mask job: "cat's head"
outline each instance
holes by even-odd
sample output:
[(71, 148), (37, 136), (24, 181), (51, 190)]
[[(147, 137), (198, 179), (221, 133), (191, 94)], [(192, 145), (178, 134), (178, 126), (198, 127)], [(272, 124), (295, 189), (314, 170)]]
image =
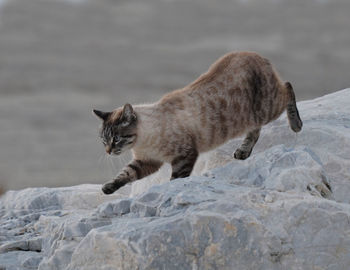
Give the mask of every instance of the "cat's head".
[(111, 112), (104, 112), (96, 110), (93, 110), (93, 112), (103, 123), (100, 132), (100, 137), (103, 143), (108, 154), (113, 154), (118, 155), (127, 150), (131, 149), (134, 145), (136, 141), (137, 135), (136, 133), (137, 129), (137, 117), (131, 105), (126, 103), (123, 108), (119, 108)]

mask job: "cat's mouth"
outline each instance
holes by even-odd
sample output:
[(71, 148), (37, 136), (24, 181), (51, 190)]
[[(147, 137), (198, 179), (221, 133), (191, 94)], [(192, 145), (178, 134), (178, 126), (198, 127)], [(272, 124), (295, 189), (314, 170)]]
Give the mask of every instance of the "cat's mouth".
[(116, 150), (111, 153), (115, 155), (120, 155), (122, 151), (120, 150)]

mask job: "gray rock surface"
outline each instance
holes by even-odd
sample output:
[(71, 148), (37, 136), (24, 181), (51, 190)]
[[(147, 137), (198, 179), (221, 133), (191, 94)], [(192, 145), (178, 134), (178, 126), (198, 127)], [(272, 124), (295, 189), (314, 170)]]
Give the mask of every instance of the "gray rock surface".
[(236, 139), (209, 153), (204, 154), (198, 162), (193, 176), (169, 182), (160, 176), (170, 173), (166, 166), (156, 175), (134, 183), (129, 197), (125, 194), (117, 193), (111, 196), (101, 194), (99, 185), (87, 185), (63, 188), (36, 188), (7, 192), (0, 200), (0, 269), (65, 269), (69, 270), (112, 269), (286, 269), (321, 269), (348, 270), (350, 263), (350, 153), (350, 88), (324, 97), (298, 104), (304, 123), (304, 130), (296, 137), (289, 129), (285, 115), (264, 128), (260, 139), (250, 158), (244, 161), (233, 160), (232, 154), (242, 139)]

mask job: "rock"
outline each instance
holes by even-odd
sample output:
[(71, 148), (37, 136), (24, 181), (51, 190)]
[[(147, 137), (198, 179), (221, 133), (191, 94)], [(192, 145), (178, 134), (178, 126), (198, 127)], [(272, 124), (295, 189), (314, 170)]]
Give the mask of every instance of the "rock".
[(285, 115), (263, 128), (261, 136), (250, 158), (243, 161), (233, 160), (233, 153), (243, 139), (236, 139), (213, 151), (202, 155), (197, 163), (193, 176), (168, 182), (169, 166), (165, 166), (158, 174), (134, 183), (129, 198), (117, 193), (111, 196), (102, 195), (99, 185), (87, 185), (64, 188), (38, 188), (7, 192), (0, 200), (0, 269), (60, 269), (73, 270), (106, 269), (263, 269), (332, 269), (347, 270), (350, 263), (350, 159), (350, 88), (315, 100), (298, 103), (304, 126), (303, 131), (296, 136), (289, 128)]

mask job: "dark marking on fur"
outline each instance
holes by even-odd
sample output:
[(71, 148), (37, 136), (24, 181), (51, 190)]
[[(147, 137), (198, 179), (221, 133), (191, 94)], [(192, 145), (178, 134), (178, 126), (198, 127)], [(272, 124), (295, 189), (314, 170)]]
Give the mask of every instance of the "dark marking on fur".
[(273, 99), (270, 98), (269, 103), (268, 110), (269, 108), (268, 112), (269, 110), (268, 120), (272, 119), (273, 117), (273, 104), (274, 106), (273, 101)]
[(209, 144), (212, 145), (213, 145), (213, 144), (215, 140), (216, 129), (216, 125), (215, 124), (211, 124), (210, 127)]
[(207, 118), (206, 114), (207, 112), (207, 108), (203, 105), (201, 105), (201, 112), (200, 110), (201, 116), (201, 123), (203, 127), (205, 127), (207, 122)]
[(235, 102), (233, 106), (234, 106), (234, 112), (235, 114), (239, 114), (241, 110), (241, 107), (239, 103), (237, 102)]
[(228, 130), (226, 122), (226, 118), (223, 113), (221, 109), (220, 111), (219, 118), (220, 130), (220, 134), (223, 139), (227, 139), (226, 138), (228, 134)]
[(220, 89), (224, 89), (225, 88), (225, 84), (223, 82), (219, 81), (218, 83), (217, 81), (217, 84)]
[(259, 113), (261, 109), (261, 103), (263, 95), (262, 94), (262, 90), (263, 84), (262, 80), (261, 75), (254, 71), (252, 75), (251, 89), (252, 91), (252, 110), (254, 121), (257, 125), (258, 124), (261, 122), (261, 117), (260, 119)]
[(218, 92), (218, 89), (214, 86), (210, 86), (212, 87), (209, 87), (208, 91), (209, 95), (213, 95), (216, 96)]
[(172, 175), (171, 179), (188, 177), (191, 173), (198, 156), (198, 151), (194, 148), (187, 150), (187, 154), (183, 154), (173, 159), (171, 163), (173, 172), (172, 171)]
[(215, 104), (211, 99), (210, 101), (209, 99), (208, 104), (210, 108), (214, 113), (215, 110)]
[(140, 178), (142, 174), (140, 164), (136, 161), (134, 161), (134, 162), (128, 165), (128, 168), (129, 166), (132, 170), (136, 171), (135, 172), (138, 180)]
[(220, 106), (220, 110), (225, 111), (227, 107), (227, 102), (224, 98), (220, 98), (219, 101)]

